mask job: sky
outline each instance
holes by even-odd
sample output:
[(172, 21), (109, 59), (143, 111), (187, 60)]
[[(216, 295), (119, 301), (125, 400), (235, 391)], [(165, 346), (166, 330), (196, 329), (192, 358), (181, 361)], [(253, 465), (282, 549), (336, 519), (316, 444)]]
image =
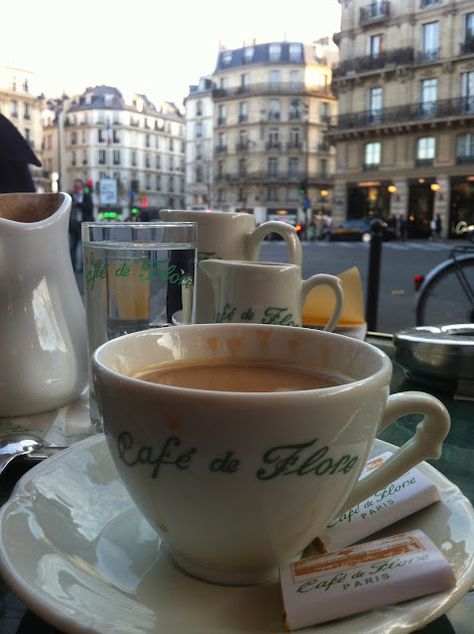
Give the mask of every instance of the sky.
[(11, 65), (34, 71), (36, 92), (43, 92), (49, 97), (82, 92), (87, 86), (102, 84), (112, 85), (125, 92), (144, 93), (156, 102), (163, 100), (173, 101), (181, 107), (190, 85), (198, 82), (200, 77), (213, 72), (220, 44), (234, 49), (255, 39), (258, 43), (283, 40), (309, 42), (338, 31), (340, 23), (340, 6), (336, 0), (240, 0), (233, 2), (222, 0), (16, 0), (5, 5), (2, 11), (2, 34), (0, 40), (0, 65)]

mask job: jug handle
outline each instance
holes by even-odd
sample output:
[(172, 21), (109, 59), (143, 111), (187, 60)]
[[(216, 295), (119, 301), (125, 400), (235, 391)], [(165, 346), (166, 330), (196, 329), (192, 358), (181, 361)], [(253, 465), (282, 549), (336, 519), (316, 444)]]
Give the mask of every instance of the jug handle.
[(250, 260), (258, 260), (259, 258), (261, 245), (265, 236), (275, 233), (281, 236), (285, 241), (288, 248), (288, 252), (289, 262), (301, 266), (302, 262), (302, 247), (295, 228), (291, 225), (277, 221), (269, 221), (260, 225), (250, 234), (248, 234), (247, 252)]

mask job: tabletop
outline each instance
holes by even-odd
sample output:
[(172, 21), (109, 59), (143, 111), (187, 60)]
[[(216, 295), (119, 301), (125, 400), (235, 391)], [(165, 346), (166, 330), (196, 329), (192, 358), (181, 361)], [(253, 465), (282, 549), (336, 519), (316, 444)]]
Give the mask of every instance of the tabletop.
[[(452, 422), (451, 429), (445, 442), (440, 460), (431, 462), (435, 467), (459, 487), (472, 504), (474, 500), (474, 401), (453, 399), (452, 394), (426, 384), (417, 383), (407, 378), (399, 365), (395, 361), (391, 388), (392, 392), (417, 389), (432, 393), (444, 403), (450, 413)], [(59, 634), (59, 631), (43, 621), (27, 608), (9, 589), (0, 577), (0, 634)], [(444, 615), (421, 630), (418, 634), (472, 634), (474, 619), (474, 589)], [(414, 416), (405, 416), (382, 432), (378, 438), (397, 445), (403, 444), (411, 435), (418, 419)], [(15, 483), (27, 469), (33, 466), (35, 462), (20, 459), (10, 465), (0, 478), (0, 505), (7, 500)], [(392, 337), (370, 332), (366, 340), (380, 348), (393, 359), (394, 353)], [(58, 444), (58, 434), (64, 438), (64, 421), (56, 416), (49, 430), (43, 428), (43, 432), (49, 440)], [(80, 429), (69, 429), (69, 440), (79, 440), (88, 430)], [(11, 419), (4, 427), (0, 420), (0, 433), (13, 430)], [(48, 425), (51, 421), (42, 422), (43, 426)]]

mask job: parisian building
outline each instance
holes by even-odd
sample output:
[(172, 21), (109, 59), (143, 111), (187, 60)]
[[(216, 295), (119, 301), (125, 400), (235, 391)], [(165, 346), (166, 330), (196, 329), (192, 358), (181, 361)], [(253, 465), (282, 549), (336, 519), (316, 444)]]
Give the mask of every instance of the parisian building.
[[(86, 89), (82, 94), (69, 98), (65, 97), (55, 105), (50, 102), (43, 113), (44, 133), (44, 154), (47, 168), (59, 176), (58, 188), (63, 191), (72, 191), (74, 179), (81, 179), (92, 188), (96, 216), (128, 218), (132, 212), (154, 218), (160, 208), (182, 208), (185, 203), (184, 197), (185, 123), (184, 117), (174, 104), (166, 101), (156, 106), (143, 93), (124, 96), (117, 88), (109, 86), (96, 86)], [(109, 189), (105, 199), (105, 185), (113, 181), (112, 198)], [(114, 188), (117, 194), (115, 200), (113, 196)]]
[(197, 85), (189, 86), (189, 93), (185, 100), (186, 122), (185, 170), (186, 208), (194, 210), (203, 210), (213, 207), (213, 135), (214, 111), (212, 93), (214, 84), (211, 77), (202, 77)]
[(370, 216), (407, 222), (409, 238), (430, 236), (430, 221), (440, 215), (444, 237), (458, 237), (466, 225), (474, 224), (474, 4), (471, 0), (379, 0), (369, 3), (363, 0), (341, 0), (342, 11), (341, 30), (334, 38), (340, 49), (340, 62), (333, 74), (333, 87), (338, 97), (339, 112), (332, 122), (329, 137), (336, 150), (336, 165), (334, 195), (334, 221), (340, 222), (346, 219)]
[[(30, 71), (19, 68), (7, 66), (0, 66), (0, 113), (10, 120), (28, 142), (40, 161), (42, 161), (43, 132), (41, 118), (44, 100), (43, 96), (34, 93), (35, 85), (35, 75)], [(43, 164), (42, 168), (33, 165), (29, 166), (38, 192), (49, 191), (49, 180)]]
[[(335, 159), (334, 151), (328, 143), (327, 132), (331, 118), (336, 113), (337, 103), (331, 91), (331, 68), (337, 61), (337, 50), (325, 39), (312, 44), (285, 41), (260, 44), (255, 43), (236, 49), (219, 51), (215, 70), (202, 87), (192, 87), (186, 100), (187, 146), (193, 148), (187, 178), (187, 190), (193, 192), (197, 181), (211, 192), (206, 202), (213, 208), (224, 211), (252, 211), (259, 221), (286, 216), (289, 221), (308, 220), (310, 215), (319, 211), (329, 212), (332, 205), (332, 177)], [(209, 144), (211, 123), (209, 113), (212, 104), (212, 150), (204, 155), (204, 138)], [(193, 169), (192, 162), (200, 145), (203, 149)], [(212, 163), (212, 171), (205, 168)]]

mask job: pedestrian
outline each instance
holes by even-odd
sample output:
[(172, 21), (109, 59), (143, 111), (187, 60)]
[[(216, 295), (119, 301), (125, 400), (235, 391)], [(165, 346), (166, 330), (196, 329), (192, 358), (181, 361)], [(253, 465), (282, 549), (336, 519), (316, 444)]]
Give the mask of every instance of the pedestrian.
[(435, 225), (435, 234), (437, 238), (437, 239), (441, 239), (442, 227), (442, 223), (441, 218), (439, 212), (436, 216)]
[(407, 237), (408, 225), (408, 220), (406, 215), (401, 217), (400, 222), (400, 240), (405, 241)]
[(0, 193), (31, 192), (35, 192), (36, 190), (29, 168), (29, 163), (41, 167), (41, 163), (35, 155), (27, 141), (7, 118), (0, 114)]
[(72, 204), (69, 228), (70, 252), (73, 269), (77, 272), (82, 270), (81, 260), (78, 256), (78, 250), (81, 240), (81, 223), (93, 221), (93, 204), (91, 194), (84, 190), (84, 182), (80, 179), (75, 179), (73, 185), (73, 191), (71, 192)]

